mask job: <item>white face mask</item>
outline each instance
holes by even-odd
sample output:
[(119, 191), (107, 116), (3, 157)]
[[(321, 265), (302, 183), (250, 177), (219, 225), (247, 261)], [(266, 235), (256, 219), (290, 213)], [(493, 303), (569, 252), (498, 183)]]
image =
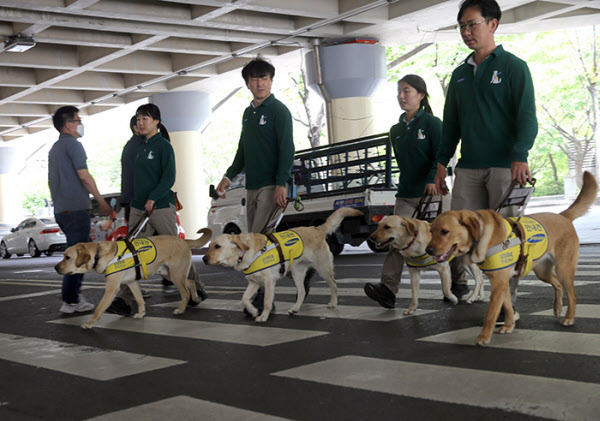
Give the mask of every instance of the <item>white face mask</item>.
[(80, 137), (83, 137), (84, 135), (84, 126), (85, 125), (81, 124), (77, 126), (76, 125), (76, 130)]

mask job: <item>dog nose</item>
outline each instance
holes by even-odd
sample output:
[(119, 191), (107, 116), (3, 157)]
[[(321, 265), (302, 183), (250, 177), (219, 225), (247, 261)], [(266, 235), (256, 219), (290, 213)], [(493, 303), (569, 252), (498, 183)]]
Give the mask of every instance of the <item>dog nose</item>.
[(205, 264), (207, 265), (209, 264), (209, 260), (207, 256), (208, 255), (204, 255), (202, 259)]
[(425, 250), (427, 254), (432, 255), (434, 255), (434, 248), (431, 246), (427, 246)]
[(58, 264), (54, 266), (55, 271), (60, 274), (59, 269), (59, 264)]

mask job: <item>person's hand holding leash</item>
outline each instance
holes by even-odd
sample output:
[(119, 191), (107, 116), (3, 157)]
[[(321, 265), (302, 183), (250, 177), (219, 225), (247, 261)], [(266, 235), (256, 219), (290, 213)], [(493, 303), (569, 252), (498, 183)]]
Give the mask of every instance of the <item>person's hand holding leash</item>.
[(435, 185), (439, 194), (444, 195), (448, 194), (448, 189), (446, 185), (445, 179), (447, 174), (445, 166), (442, 165), (438, 163), (437, 166), (437, 172), (435, 178)]
[(219, 196), (223, 198), (227, 198), (225, 192), (229, 187), (231, 185), (231, 181), (228, 178), (224, 177), (220, 182), (217, 187), (216, 191)]
[(424, 194), (428, 195), (432, 195), (434, 196), (439, 195), (439, 191), (435, 183), (427, 183), (425, 186)]
[(274, 196), (276, 204), (282, 209), (286, 208), (287, 201), (286, 196), (287, 198), (287, 187), (285, 186), (278, 186), (280, 185), (276, 186)]
[(152, 214), (153, 210), (154, 210), (154, 206), (155, 202), (152, 200), (148, 200), (145, 205), (145, 209), (147, 213), (148, 211), (148, 215)]
[(527, 162), (523, 162), (513, 161), (511, 164), (511, 177), (514, 181), (516, 179), (522, 186), (526, 186), (527, 181), (531, 180), (532, 178)]

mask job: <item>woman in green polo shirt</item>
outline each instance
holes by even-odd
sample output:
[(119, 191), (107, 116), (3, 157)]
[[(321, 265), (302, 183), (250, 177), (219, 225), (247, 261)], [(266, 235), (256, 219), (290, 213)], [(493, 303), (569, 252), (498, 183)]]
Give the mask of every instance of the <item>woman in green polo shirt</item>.
[[(398, 101), (401, 108), (404, 112), (400, 117), (399, 122), (390, 128), (389, 137), (400, 171), (400, 175), (394, 211), (395, 215), (411, 217), (418, 205), (419, 200), (424, 193), (439, 195), (434, 181), (437, 169), (436, 155), (440, 141), (442, 124), (441, 120), (433, 115), (429, 104), (426, 83), (422, 78), (416, 75), (408, 74), (398, 81)], [(394, 308), (396, 295), (404, 264), (404, 259), (396, 248), (390, 248), (383, 266), (380, 284), (366, 283), (364, 289), (368, 297), (376, 301), (385, 308)], [(449, 201), (445, 196), (442, 203), (443, 210), (449, 210)]]

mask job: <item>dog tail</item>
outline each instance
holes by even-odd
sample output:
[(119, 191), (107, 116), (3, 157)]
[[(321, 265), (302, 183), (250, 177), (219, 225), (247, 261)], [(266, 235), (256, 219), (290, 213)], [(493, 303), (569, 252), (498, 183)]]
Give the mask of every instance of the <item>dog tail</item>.
[(559, 214), (564, 216), (572, 221), (584, 215), (592, 205), (596, 199), (598, 188), (598, 184), (591, 172), (585, 171), (583, 175), (583, 184), (580, 192), (576, 199), (569, 208)]
[(321, 230), (327, 235), (331, 234), (336, 231), (339, 226), (344, 218), (350, 216), (358, 216), (363, 214), (362, 212), (356, 209), (348, 207), (342, 207), (329, 216), (325, 223), (317, 227)]
[(200, 248), (206, 244), (211, 238), (213, 233), (211, 232), (213, 231), (208, 228), (203, 228), (198, 231), (198, 232), (203, 234), (201, 238), (194, 240), (185, 240), (189, 247), (192, 248)]

